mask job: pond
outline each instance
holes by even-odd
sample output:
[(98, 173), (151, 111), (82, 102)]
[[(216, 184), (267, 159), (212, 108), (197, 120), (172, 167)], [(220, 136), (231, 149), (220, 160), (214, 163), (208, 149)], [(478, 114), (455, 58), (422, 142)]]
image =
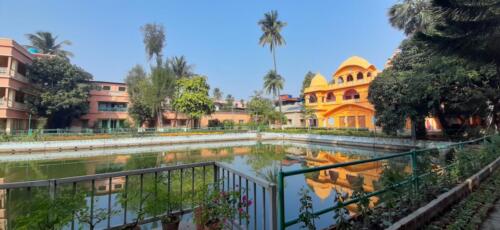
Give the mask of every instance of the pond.
[[(240, 142), (208, 143), (137, 148), (85, 151), (78, 153), (79, 158), (71, 158), (76, 153), (45, 153), (38, 158), (46, 158), (57, 157), (57, 159), (43, 159), (37, 160), (32, 156), (29, 161), (18, 161), (0, 162), (0, 183), (4, 183), (61, 178), (157, 167), (190, 163), (209, 161), (223, 162), (232, 168), (249, 175), (275, 182), (276, 173), (280, 168), (285, 171), (352, 161), (381, 156), (393, 153), (382, 149), (321, 145), (302, 142), (280, 141), (238, 141)], [(315, 210), (319, 210), (331, 206), (336, 191), (352, 192), (351, 186), (353, 179), (359, 176), (363, 176), (364, 180), (363, 188), (367, 191), (374, 191), (374, 185), (379, 179), (384, 163), (377, 162), (288, 177), (285, 182), (285, 194), (286, 220), (298, 217), (299, 203), (299, 192), (301, 188), (309, 189)], [(8, 208), (2, 199), (4, 211), (8, 214), (10, 226), (16, 226), (16, 217), (25, 215), (27, 211), (22, 204), (27, 195), (25, 191), (18, 191), (12, 190)], [(106, 207), (108, 203), (107, 199), (109, 191), (110, 200), (117, 209), (123, 209), (123, 201), (121, 204), (118, 188), (122, 188), (123, 182), (113, 181), (116, 190), (110, 191), (105, 187), (96, 182), (96, 200), (91, 202), (97, 207)], [(133, 219), (133, 214), (123, 217), (118, 210), (110, 220), (112, 227), (121, 224), (124, 218)], [(329, 226), (333, 222), (332, 215), (326, 214), (316, 221), (319, 228)], [(181, 227), (190, 229), (190, 215), (184, 215)], [(142, 229), (157, 229), (159, 225), (155, 222), (144, 225)], [(143, 181), (145, 186), (156, 184), (152, 178), (147, 178)], [(97, 224), (97, 229), (106, 227), (105, 221)], [(404, 172), (409, 169), (406, 162), (402, 162)], [(195, 174), (185, 176), (193, 179), (193, 192)], [(299, 225), (294, 225), (288, 229), (297, 229)], [(191, 185), (186, 184), (184, 189), (189, 189)], [(5, 194), (1, 193), (0, 198), (5, 199)], [(85, 202), (89, 203), (91, 199), (87, 197)], [(251, 222), (247, 228), (253, 229)], [(69, 223), (63, 228), (71, 228)], [(356, 212), (354, 208), (348, 207), (351, 211)], [(6, 220), (0, 220), (0, 223), (6, 223)], [(90, 187), (82, 185), (82, 189)], [(28, 195), (33, 198), (33, 193)], [(262, 212), (259, 207), (258, 213)]]

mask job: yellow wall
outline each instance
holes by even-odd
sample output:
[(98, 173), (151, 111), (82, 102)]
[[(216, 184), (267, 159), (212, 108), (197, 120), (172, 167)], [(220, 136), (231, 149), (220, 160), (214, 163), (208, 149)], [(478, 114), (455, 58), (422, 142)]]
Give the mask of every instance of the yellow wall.
[[(319, 73), (312, 79), (310, 87), (305, 89), (305, 103), (306, 107), (313, 109), (317, 118), (317, 127), (340, 128), (363, 128), (374, 129), (373, 118), (375, 112), (373, 106), (368, 100), (368, 90), (370, 82), (377, 76), (378, 72), (376, 68), (364, 59), (354, 56), (343, 62), (332, 75), (329, 82)], [(354, 90), (359, 94), (359, 98), (353, 99), (344, 99), (343, 96), (348, 90)], [(327, 101), (327, 96), (329, 92), (335, 94), (335, 101)], [(317, 103), (310, 103), (310, 96), (315, 95), (317, 99)], [(359, 73), (363, 75), (362, 79), (356, 79)], [(354, 79), (351, 81), (347, 81), (349, 74)], [(343, 83), (339, 83), (339, 78), (343, 78)], [(359, 121), (364, 119), (364, 125)]]

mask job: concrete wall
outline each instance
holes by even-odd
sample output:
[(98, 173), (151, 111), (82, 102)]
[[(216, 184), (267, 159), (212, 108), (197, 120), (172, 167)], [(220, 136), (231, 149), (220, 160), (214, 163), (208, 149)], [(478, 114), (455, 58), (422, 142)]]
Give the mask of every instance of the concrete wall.
[[(371, 147), (398, 150), (406, 150), (414, 146), (411, 140), (404, 139), (390, 138), (357, 137), (347, 136), (318, 135), (302, 134), (264, 133), (233, 133), (229, 134), (216, 134), (181, 136), (164, 136), (148, 137), (126, 138), (106, 139), (67, 141), (14, 142), (6, 142), (0, 143), (0, 154), (13, 154), (37, 152), (58, 152), (70, 150), (74, 151), (86, 149), (129, 147), (135, 147), (159, 145), (164, 145), (194, 143), (217, 142), (247, 140), (255, 140), (260, 137), (263, 140), (279, 140), (302, 141), (313, 142), (332, 145), (343, 145), (350, 146)], [(418, 141), (415, 146), (422, 147), (433, 147), (450, 144), (449, 142), (440, 142)]]

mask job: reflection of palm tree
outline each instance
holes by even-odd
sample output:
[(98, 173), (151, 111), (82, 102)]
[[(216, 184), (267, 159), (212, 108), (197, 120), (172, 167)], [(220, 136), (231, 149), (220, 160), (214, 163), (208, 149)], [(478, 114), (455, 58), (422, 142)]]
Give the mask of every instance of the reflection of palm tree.
[(280, 168), (275, 165), (273, 165), (269, 168), (265, 169), (263, 173), (259, 173), (263, 178), (272, 183), (273, 183), (277, 184), (277, 180), (279, 172), (280, 172)]

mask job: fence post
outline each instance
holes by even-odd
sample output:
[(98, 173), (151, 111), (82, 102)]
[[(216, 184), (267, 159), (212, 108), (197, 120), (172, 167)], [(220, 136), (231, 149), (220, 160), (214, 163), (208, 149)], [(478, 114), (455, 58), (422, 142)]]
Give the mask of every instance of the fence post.
[(219, 176), (219, 168), (215, 162), (213, 165), (214, 166), (213, 171), (214, 169), (213, 174), (213, 182), (215, 186), (216, 189), (219, 190), (219, 184), (218, 180)]
[(277, 189), (275, 184), (273, 184), (269, 187), (270, 195), (270, 229), (275, 230), (277, 230), (278, 223), (277, 208), (278, 203), (277, 202)]
[(284, 193), (284, 180), (283, 173), (281, 170), (278, 175), (278, 194), (279, 210), (278, 208), (279, 214), (279, 228), (282, 230), (286, 229), (285, 228), (285, 215)]
[(415, 150), (416, 149), (412, 149), (411, 154), (412, 172), (412, 179), (414, 186), (414, 192), (417, 193), (418, 187), (418, 178), (417, 161), (417, 154)]

